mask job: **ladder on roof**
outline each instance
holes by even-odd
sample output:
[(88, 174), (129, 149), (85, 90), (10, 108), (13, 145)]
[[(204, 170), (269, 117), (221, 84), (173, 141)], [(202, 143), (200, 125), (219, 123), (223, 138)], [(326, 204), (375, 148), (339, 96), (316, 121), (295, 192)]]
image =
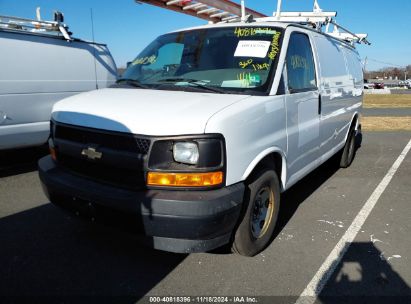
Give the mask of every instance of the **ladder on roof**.
[(72, 33), (67, 29), (69, 29), (67, 25), (63, 23), (64, 17), (61, 12), (54, 12), (54, 21), (49, 21), (41, 20), (40, 13), (40, 8), (37, 8), (36, 13), (37, 19), (22, 18), (18, 17), (6, 16), (0, 16), (0, 29), (4, 29), (23, 32), (28, 33), (35, 33), (48, 34), (57, 36), (62, 35), (65, 39), (69, 41), (73, 40), (72, 36), (71, 38)]
[[(140, 4), (145, 3), (193, 16), (201, 18), (213, 23), (232, 22), (236, 22), (240, 21), (245, 22), (255, 21), (260, 22), (275, 22), (296, 23), (314, 28), (340, 40), (348, 42), (351, 44), (358, 43), (371, 44), (367, 39), (368, 34), (356, 34), (336, 23), (335, 18), (338, 12), (326, 12), (321, 9), (318, 3), (318, 0), (314, 0), (313, 11), (307, 12), (281, 12), (282, 0), (277, 0), (277, 9), (271, 18), (267, 16), (244, 6), (244, 0), (241, 0), (241, 5), (228, 0), (135, 0), (135, 2)], [(333, 30), (330, 32), (330, 25), (333, 25)]]
[(267, 16), (251, 9), (244, 7), (244, 14), (242, 11), (242, 6), (234, 2), (227, 0), (136, 0), (135, 3), (144, 3), (153, 5), (178, 12), (204, 19), (213, 23), (228, 22), (238, 20), (244, 15), (251, 15), (255, 18), (267, 17)]

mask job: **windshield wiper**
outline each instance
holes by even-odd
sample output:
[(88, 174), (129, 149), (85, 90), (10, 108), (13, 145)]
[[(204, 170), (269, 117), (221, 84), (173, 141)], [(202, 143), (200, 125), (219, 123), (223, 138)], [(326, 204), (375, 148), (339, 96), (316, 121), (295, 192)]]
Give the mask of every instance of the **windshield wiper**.
[(180, 82), (185, 82), (196, 87), (204, 89), (210, 91), (218, 93), (226, 94), (227, 92), (221, 89), (217, 88), (213, 86), (206, 85), (202, 80), (186, 78), (165, 78), (167, 79), (162, 79), (157, 82), (173, 82), (171, 83)]
[(116, 81), (116, 84), (124, 83), (128, 85), (140, 88), (149, 89), (150, 87), (144, 84), (143, 84), (139, 81), (134, 79), (126, 78), (121, 78)]

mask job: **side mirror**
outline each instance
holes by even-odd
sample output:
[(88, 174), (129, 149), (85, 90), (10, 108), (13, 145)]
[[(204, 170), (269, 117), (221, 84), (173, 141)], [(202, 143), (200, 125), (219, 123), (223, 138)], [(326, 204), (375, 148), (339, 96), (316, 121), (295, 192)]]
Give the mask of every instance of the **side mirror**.
[(132, 61), (128, 61), (126, 64), (127, 69), (132, 63)]

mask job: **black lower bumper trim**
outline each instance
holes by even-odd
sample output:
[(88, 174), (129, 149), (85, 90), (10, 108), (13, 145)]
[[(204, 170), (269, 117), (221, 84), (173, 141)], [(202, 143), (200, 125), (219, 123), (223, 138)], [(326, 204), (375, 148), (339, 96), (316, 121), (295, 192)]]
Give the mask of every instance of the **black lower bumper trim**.
[(66, 209), (97, 219), (101, 217), (109, 217), (114, 214), (122, 214), (133, 222), (140, 232), (152, 239), (153, 248), (176, 252), (192, 252), (207, 251), (228, 243), (233, 229), (238, 220), (241, 210), (245, 185), (241, 183), (219, 189), (206, 191), (177, 191), (157, 190), (135, 191), (118, 188), (93, 181), (73, 174), (59, 167), (47, 156), (39, 160), (39, 174), (44, 190), (51, 202)]
[(220, 247), (228, 243), (231, 237), (231, 232), (226, 234), (212, 239), (204, 240), (198, 240), (182, 239), (159, 237), (155, 237), (149, 238), (145, 243), (150, 242), (152, 247), (156, 249), (172, 252), (181, 253), (191, 253), (206, 252)]

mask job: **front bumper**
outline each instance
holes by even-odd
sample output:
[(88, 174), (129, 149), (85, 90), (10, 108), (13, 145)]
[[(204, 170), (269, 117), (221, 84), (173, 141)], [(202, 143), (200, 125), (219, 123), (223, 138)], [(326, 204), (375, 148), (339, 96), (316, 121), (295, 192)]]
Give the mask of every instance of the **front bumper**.
[(145, 235), (151, 246), (157, 249), (175, 252), (205, 252), (219, 247), (229, 242), (234, 228), (240, 215), (245, 185), (241, 183), (215, 190), (201, 191), (150, 190), (136, 191), (122, 189), (109, 185), (96, 182), (71, 173), (55, 164), (49, 155), (39, 160), (39, 174), (44, 191), (52, 203), (80, 214), (99, 219), (100, 216), (106, 218), (116, 214), (132, 220), (139, 231)]

